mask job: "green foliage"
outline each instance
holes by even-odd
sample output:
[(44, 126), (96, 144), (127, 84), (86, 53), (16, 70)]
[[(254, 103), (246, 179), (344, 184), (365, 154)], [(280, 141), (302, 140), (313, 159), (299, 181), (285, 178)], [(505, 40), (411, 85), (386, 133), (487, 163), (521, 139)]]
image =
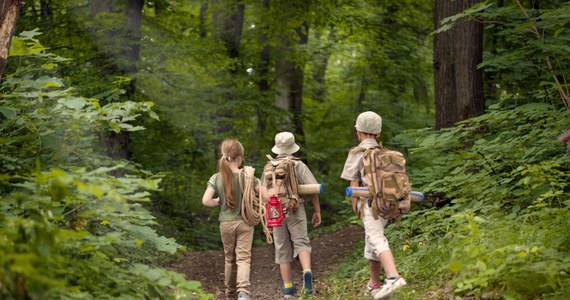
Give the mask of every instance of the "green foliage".
[[(394, 297), (405, 299), (454, 299), (458, 297), (473, 297), (477, 299), (565, 299), (570, 297), (569, 229), (570, 187), (570, 164), (563, 145), (556, 138), (570, 127), (570, 118), (562, 103), (558, 88), (567, 89), (565, 83), (555, 86), (553, 75), (564, 79), (567, 60), (567, 4), (557, 4), (540, 2), (543, 10), (526, 9), (530, 17), (524, 15), (524, 8), (516, 6), (494, 7), (484, 3), (469, 14), (490, 22), (487, 28), (490, 40), (482, 67), (492, 80), (487, 84), (496, 88), (489, 91), (497, 91), (485, 115), (458, 123), (455, 127), (437, 131), (430, 129), (406, 131), (393, 139), (408, 150), (408, 168), (414, 189), (425, 192), (433, 207), (417, 206), (403, 219), (399, 227), (388, 226), (386, 230), (399, 271), (407, 280), (409, 285)], [(368, 266), (364, 260), (350, 257), (331, 280), (338, 286), (333, 294), (354, 295), (361, 292), (368, 275)], [(539, 27), (540, 39), (530, 31), (534, 26)], [(547, 56), (557, 63), (548, 69)], [(354, 252), (362, 253), (362, 245)]]
[(566, 112), (557, 111), (553, 106), (542, 104), (529, 104), (514, 108), (496, 105), (485, 115), (464, 122), (458, 126), (438, 133), (418, 132), (420, 147), (412, 151), (416, 167), (412, 172), (413, 181), (420, 190), (437, 194), (451, 202), (453, 206), (438, 210), (417, 211), (409, 215), (396, 235), (405, 250), (399, 260), (403, 268), (412, 272), (415, 279), (426, 283), (420, 284), (427, 289), (439, 281), (451, 279), (453, 293), (460, 295), (484, 295), (509, 298), (536, 297), (557, 299), (568, 295), (569, 270), (568, 257), (569, 252), (567, 232), (569, 225), (569, 193), (568, 186), (570, 165), (561, 145), (556, 140), (557, 133), (565, 131), (570, 120)]
[[(38, 32), (25, 32), (16, 39), (14, 55), (10, 60), (19, 59), (18, 69), (6, 75), (0, 93), (0, 138), (2, 142), (0, 172), (0, 253), (0, 297), (12, 299), (50, 299), (147, 298), (167, 299), (182, 298), (206, 298), (198, 282), (189, 282), (180, 274), (151, 265), (142, 264), (141, 253), (154, 253), (148, 249), (171, 254), (181, 247), (172, 239), (159, 236), (150, 226), (155, 224), (154, 218), (141, 204), (150, 201), (150, 192), (158, 190), (161, 178), (141, 169), (126, 161), (113, 161), (105, 155), (98, 138), (106, 131), (137, 131), (144, 128), (131, 124), (141, 113), (157, 118), (151, 109), (153, 103), (141, 102), (109, 103), (101, 106), (97, 99), (80, 97), (60, 78), (56, 76), (57, 68), (64, 60), (46, 52), (35, 38)], [(117, 171), (125, 175), (120, 177), (113, 176)], [(23, 50), (22, 45), (31, 46), (29, 50)]]
[(554, 77), (563, 78), (567, 76), (567, 72), (570, 67), (570, 25), (566, 19), (570, 12), (570, 2), (549, 1), (541, 3), (540, 9), (528, 8), (523, 5), (512, 5), (504, 7), (493, 6), (482, 11), (470, 12), (473, 16), (486, 24), (486, 29), (492, 39), (488, 39), (483, 62), (480, 66), (493, 82), (494, 86), (488, 96), (498, 100), (506, 90), (511, 95), (520, 94), (510, 99), (515, 104), (527, 103), (531, 101), (540, 101), (554, 104), (558, 106), (564, 106), (559, 93), (559, 87), (568, 95), (568, 84), (562, 79), (558, 85), (554, 82)]
[[(345, 182), (338, 178), (348, 150), (354, 143), (353, 124), (357, 114), (366, 109), (378, 110), (385, 119), (384, 136), (386, 142), (404, 128), (416, 128), (430, 125), (433, 110), (426, 100), (431, 94), (430, 44), (426, 37), (431, 28), (431, 7), (428, 2), (398, 1), (379, 3), (374, 1), (274, 2), (267, 8), (254, 1), (246, 2), (246, 18), (242, 34), (239, 58), (229, 58), (223, 44), (210, 35), (211, 16), (208, 10), (203, 24), (199, 16), (201, 3), (194, 1), (177, 1), (175, 5), (167, 1), (145, 2), (141, 27), (140, 58), (136, 63), (137, 72), (125, 74), (124, 47), (130, 44), (125, 32), (124, 1), (108, 1), (111, 5), (98, 14), (85, 1), (69, 0), (44, 2), (36, 0), (27, 2), (18, 21), (18, 32), (40, 27), (46, 39), (41, 42), (59, 56), (73, 58), (74, 64), (60, 64), (52, 71), (76, 89), (78, 94), (98, 99), (101, 106), (126, 99), (145, 102), (152, 98), (161, 121), (147, 120), (134, 122), (131, 126), (143, 126), (148, 129), (130, 134), (129, 148), (132, 160), (144, 168), (162, 176), (161, 189), (152, 193), (152, 202), (145, 204), (159, 220), (158, 232), (173, 237), (189, 248), (215, 248), (220, 246), (215, 217), (216, 211), (203, 208), (200, 202), (207, 178), (215, 171), (216, 148), (221, 140), (228, 137), (238, 138), (244, 145), (248, 162), (260, 171), (272, 146), (275, 133), (285, 130), (292, 131), (291, 116), (296, 112), (275, 107), (278, 58), (283, 37), (296, 37), (295, 29), (305, 22), (309, 23), (309, 44), (294, 49), (291, 59), (306, 66), (303, 105), (301, 113), (305, 137), (298, 136), (302, 155), (326, 189), (320, 201), (326, 211), (340, 212), (345, 209), (343, 203)], [(318, 68), (317, 57), (329, 57), (326, 67), (326, 98), (322, 101), (313, 98), (313, 88), (321, 84), (312, 79), (312, 71)], [(270, 59), (266, 75), (260, 72), (260, 51), (268, 46)], [(343, 214), (323, 214), (324, 225), (336, 223)], [(10, 70), (14, 71), (26, 58), (11, 57)], [(257, 83), (267, 80), (268, 90), (261, 91)], [(358, 103), (360, 90), (366, 94), (364, 103)]]
[[(570, 123), (569, 114), (557, 110), (550, 104), (528, 104), (516, 108), (494, 105), (485, 115), (462, 122), (459, 126), (439, 132), (415, 131), (406, 134), (416, 135), (419, 147), (411, 149), (410, 161), (415, 165), (410, 171), (415, 190), (423, 191), (434, 200), (439, 196), (439, 206), (447, 202), (446, 206), (426, 209), (418, 206), (406, 216), (398, 227), (390, 226), (385, 229), (400, 272), (408, 281), (411, 287), (399, 293), (403, 299), (422, 299), (426, 293), (439, 300), (461, 296), (473, 296), (494, 299), (562, 299), (570, 296), (570, 254), (570, 240), (566, 233), (570, 228), (570, 193), (569, 186), (570, 162), (566, 156), (563, 145), (556, 140), (558, 133), (564, 132)], [(333, 294), (354, 295), (362, 291), (362, 285), (367, 281), (368, 267), (364, 259), (347, 258), (347, 262), (331, 280), (340, 287)], [(359, 246), (355, 251), (357, 258), (363, 252)]]
[[(495, 106), (485, 115), (461, 123), (456, 127), (433, 134), (421, 140), (420, 148), (411, 150), (413, 164), (424, 164), (426, 168), (414, 168), (411, 172), (415, 179), (414, 184), (422, 186), (426, 192), (435, 192), (443, 194), (450, 198), (466, 198), (473, 197), (477, 200), (483, 200), (499, 196), (503, 205), (530, 205), (537, 198), (551, 199), (557, 195), (550, 195), (554, 190), (561, 190), (565, 185), (567, 178), (564, 172), (564, 156), (560, 155), (560, 145), (555, 142), (559, 133), (564, 131), (568, 123), (567, 113), (545, 104), (527, 104), (516, 108)], [(519, 203), (513, 203), (511, 199), (520, 196)], [(418, 132), (423, 136), (427, 132)], [(448, 155), (437, 155), (445, 152)]]

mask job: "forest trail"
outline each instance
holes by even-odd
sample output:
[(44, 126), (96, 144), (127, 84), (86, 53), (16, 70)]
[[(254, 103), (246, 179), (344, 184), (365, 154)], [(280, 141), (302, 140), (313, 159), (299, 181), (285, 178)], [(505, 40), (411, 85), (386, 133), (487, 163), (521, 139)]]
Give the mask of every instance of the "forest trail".
[[(311, 240), (312, 252), (311, 258), (315, 284), (315, 296), (321, 295), (326, 288), (320, 279), (326, 277), (335, 268), (358, 241), (364, 239), (364, 231), (361, 226), (351, 225), (336, 232), (322, 234)], [(168, 267), (183, 274), (190, 280), (201, 281), (203, 290), (214, 295), (214, 299), (225, 299), (224, 290), (224, 256), (222, 250), (212, 250), (208, 251), (190, 251), (182, 253), (181, 258)], [(282, 294), (280, 288), (281, 281), (278, 265), (274, 263), (274, 249), (273, 245), (253, 247), (251, 271), (252, 299), (258, 300), (265, 299), (282, 299)], [(300, 265), (296, 260), (292, 265), (295, 284), (301, 284), (301, 270)]]

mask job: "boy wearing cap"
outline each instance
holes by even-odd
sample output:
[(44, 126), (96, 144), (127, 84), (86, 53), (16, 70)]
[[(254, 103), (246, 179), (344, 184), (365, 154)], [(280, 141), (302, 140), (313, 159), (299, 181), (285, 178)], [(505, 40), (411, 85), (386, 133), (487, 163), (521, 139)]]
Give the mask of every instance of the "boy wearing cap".
[[(387, 240), (384, 235), (384, 231), (387, 221), (381, 217), (374, 219), (371, 208), (367, 203), (367, 199), (359, 199), (354, 196), (351, 200), (353, 211), (362, 219), (365, 231), (365, 242), (364, 257), (369, 260), (370, 275), (367, 287), (370, 294), (376, 299), (381, 299), (387, 296), (400, 287), (406, 285), (406, 281), (399, 275)], [(365, 180), (362, 149), (367, 149), (380, 145), (376, 139), (380, 136), (382, 124), (382, 118), (377, 114), (371, 111), (360, 113), (356, 121), (356, 134), (360, 143), (357, 147), (350, 150), (340, 178), (350, 181), (350, 187), (368, 186)], [(386, 278), (382, 286), (379, 286), (380, 268), (381, 266), (386, 274)], [(360, 205), (359, 201), (366, 201), (364, 205)]]
[[(303, 295), (311, 295), (313, 288), (313, 275), (311, 269), (311, 248), (308, 235), (307, 226), (307, 218), (303, 202), (303, 200), (295, 209), (287, 211), (282, 226), (273, 228), (273, 233), (275, 249), (275, 262), (279, 265), (281, 276), (283, 281), (282, 288), (285, 298), (294, 298), (296, 290), (292, 280), (291, 262), (298, 256), (303, 272)], [(275, 137), (275, 144), (271, 151), (277, 155), (276, 160), (289, 158), (293, 160), (298, 184), (316, 184), (318, 183), (310, 170), (304, 163), (293, 156), (300, 148), (295, 142), (294, 135), (290, 132), (280, 132)], [(314, 208), (312, 219), (313, 226), (317, 227), (321, 224), (321, 219), (319, 199), (317, 194), (309, 195)], [(264, 175), (262, 179), (262, 184), (266, 187), (267, 181)], [(271, 196), (271, 189), (269, 193)]]

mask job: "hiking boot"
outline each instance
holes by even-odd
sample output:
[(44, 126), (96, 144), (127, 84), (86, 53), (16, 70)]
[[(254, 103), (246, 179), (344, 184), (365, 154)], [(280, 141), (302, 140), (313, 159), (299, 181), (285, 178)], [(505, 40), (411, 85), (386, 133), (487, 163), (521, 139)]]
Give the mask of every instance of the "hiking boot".
[(379, 292), (381, 288), (379, 284), (375, 284), (372, 286), (371, 287), (368, 283), (367, 285), (367, 294), (373, 297)]
[(284, 298), (289, 299), (295, 299), (296, 287), (295, 283), (292, 287), (286, 289), (282, 283), (281, 288), (284, 295)]
[(393, 279), (385, 279), (384, 284), (378, 292), (374, 297), (375, 300), (381, 299), (386, 297), (392, 293), (399, 288), (406, 285), (406, 281), (402, 277), (398, 276), (397, 278)]
[(312, 272), (307, 272), (303, 273), (303, 286), (302, 293), (304, 296), (308, 296), (312, 295), (313, 289), (313, 276)]
[(251, 300), (250, 296), (245, 292), (241, 291), (238, 294), (238, 295), (237, 299), (240, 300)]

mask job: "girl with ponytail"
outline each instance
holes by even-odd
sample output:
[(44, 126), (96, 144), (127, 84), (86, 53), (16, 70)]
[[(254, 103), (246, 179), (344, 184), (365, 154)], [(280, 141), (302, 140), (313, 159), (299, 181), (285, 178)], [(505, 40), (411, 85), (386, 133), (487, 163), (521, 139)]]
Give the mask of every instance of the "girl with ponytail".
[[(227, 299), (235, 299), (237, 293), (238, 299), (250, 300), (250, 277), (251, 251), (255, 224), (248, 222), (243, 212), (244, 201), (241, 184), (249, 177), (250, 185), (254, 187), (255, 191), (259, 191), (258, 180), (254, 178), (252, 167), (245, 167), (249, 172), (242, 172), (242, 166), (244, 155), (244, 148), (238, 140), (228, 139), (222, 142), (220, 146), (220, 157), (217, 164), (218, 172), (210, 177), (201, 202), (206, 206), (220, 206), (219, 220), (220, 224), (220, 232), (225, 255), (225, 282)], [(250, 183), (253, 176), (253, 184)], [(237, 275), (235, 271), (237, 266)]]

